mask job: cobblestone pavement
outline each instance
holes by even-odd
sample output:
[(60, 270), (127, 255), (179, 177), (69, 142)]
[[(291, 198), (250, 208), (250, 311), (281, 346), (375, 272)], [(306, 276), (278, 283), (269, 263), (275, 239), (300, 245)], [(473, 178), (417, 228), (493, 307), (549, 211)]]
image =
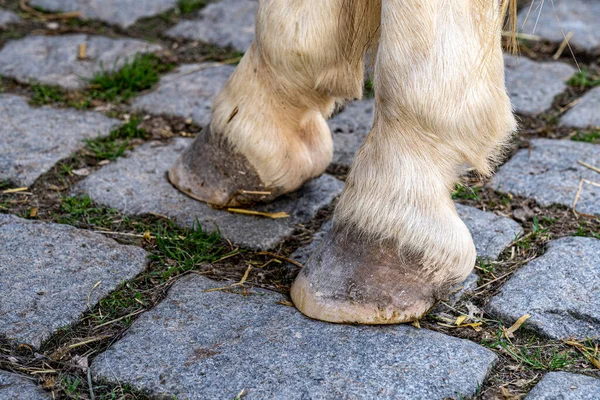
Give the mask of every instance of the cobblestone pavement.
[[(600, 38), (596, 22), (600, 15), (600, 2), (559, 0), (526, 21), (527, 7), (519, 12), (526, 33), (536, 32), (521, 43), (522, 57), (505, 56), (507, 88), (522, 128), (498, 173), (488, 181), (468, 173), (453, 194), (458, 212), (473, 236), (479, 258), (473, 273), (426, 317), (412, 326), (352, 326), (328, 324), (307, 319), (293, 308), (288, 296), (289, 284), (331, 227), (332, 211), (353, 157), (368, 133), (375, 114), (372, 97), (350, 103), (329, 121), (335, 145), (333, 162), (327, 173), (271, 204), (251, 206), (255, 216), (211, 208), (176, 191), (167, 180), (166, 171), (193, 136), (209, 123), (211, 104), (253, 39), (257, 0), (178, 1), (174, 0), (0, 0), (0, 305), (0, 399), (159, 399), (266, 399), (376, 398), (397, 399), (599, 399), (600, 393)], [(562, 32), (571, 35), (571, 50), (562, 45)], [(269, 218), (283, 212), (286, 218)]]

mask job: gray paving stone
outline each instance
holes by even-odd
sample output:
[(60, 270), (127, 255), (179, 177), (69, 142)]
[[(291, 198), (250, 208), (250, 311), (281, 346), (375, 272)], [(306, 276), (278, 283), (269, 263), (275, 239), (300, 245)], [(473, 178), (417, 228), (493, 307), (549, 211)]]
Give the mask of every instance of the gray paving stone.
[(173, 72), (162, 77), (157, 89), (139, 97), (133, 103), (134, 109), (157, 115), (163, 114), (190, 118), (198, 125), (205, 126), (209, 124), (211, 116), (212, 106), (217, 95), (224, 86), (235, 67), (228, 65), (212, 63), (205, 63), (201, 64), (188, 64), (180, 66)]
[(287, 212), (291, 217), (280, 219), (273, 219), (228, 213), (222, 210), (216, 210), (201, 202), (194, 200), (179, 192), (169, 183), (166, 174), (180, 153), (191, 143), (191, 139), (177, 138), (168, 144), (152, 142), (139, 147), (128, 157), (109, 164), (80, 182), (74, 192), (88, 194), (94, 201), (117, 209), (125, 213), (138, 215), (150, 212), (158, 213), (172, 218), (181, 226), (194, 226), (197, 220), (204, 230), (213, 231), (218, 228), (223, 236), (238, 244), (252, 248), (269, 249), (288, 236), (294, 231), (296, 225), (310, 221), (320, 209), (328, 205), (342, 191), (343, 183), (331, 176), (325, 175), (308, 183), (298, 192), (284, 196), (273, 203), (252, 207), (253, 210), (271, 213), (276, 212)]
[(597, 400), (600, 396), (600, 379), (578, 374), (563, 372), (551, 372), (546, 374), (527, 396), (524, 400)]
[[(67, 89), (79, 89), (86, 86), (86, 79), (92, 78), (94, 74), (104, 69), (109, 70), (117, 69), (137, 53), (146, 53), (160, 50), (161, 46), (135, 39), (114, 39), (101, 36), (81, 34), (70, 34), (58, 36), (47, 36), (33, 35), (17, 40), (9, 41), (0, 52), (0, 74), (26, 84), (34, 81), (50, 85), (57, 85)], [(85, 43), (87, 47), (87, 58), (83, 60), (78, 59), (79, 45)]]
[(183, 20), (167, 32), (167, 36), (200, 41), (217, 45), (222, 47), (231, 46), (235, 49), (246, 52), (254, 38), (255, 32), (255, 18), (258, 7), (258, 0), (222, 0), (208, 5), (199, 12), (197, 20)]
[(0, 28), (4, 28), (12, 24), (20, 22), (20, 18), (15, 13), (6, 10), (0, 9)]
[(499, 216), (491, 212), (485, 212), (473, 207), (462, 205), (457, 203), (456, 206), (458, 214), (470, 231), (474, 241), (478, 257), (486, 259), (496, 260), (502, 251), (516, 238), (523, 234), (523, 228), (515, 221), (506, 217)]
[[(534, 199), (542, 206), (549, 206), (555, 204), (559, 204), (569, 207), (573, 204), (580, 182), (582, 178), (592, 181), (599, 182), (598, 173), (579, 165), (576, 161), (582, 161), (591, 165), (600, 166), (600, 146), (598, 145), (567, 140), (535, 139), (530, 141), (530, 148), (520, 150), (505, 164), (500, 169), (487, 185), (492, 189)], [(584, 183), (576, 208), (580, 212), (590, 214), (600, 214), (600, 187)]]
[(56, 109), (48, 107), (37, 108), (29, 106), (26, 99), (19, 96), (4, 94), (0, 94), (0, 159), (0, 180), (8, 180), (20, 186), (30, 186), (40, 176), (51, 169), (58, 162), (85, 146), (84, 140), (108, 135), (110, 131), (118, 126), (120, 121), (95, 112), (87, 112), (68, 109)]
[(0, 334), (37, 347), (57, 328), (76, 322), (82, 312), (113, 290), (124, 280), (132, 278), (143, 270), (146, 264), (146, 251), (137, 247), (120, 245), (115, 241), (99, 234), (63, 225), (26, 220), (0, 213), (0, 291), (3, 295), (0, 304)]
[(594, 238), (574, 237), (567, 237), (550, 242), (546, 253), (532, 261), (514, 274), (501, 290), (500, 294), (492, 298), (488, 306), (488, 311), (500, 317), (508, 326), (525, 314), (531, 314), (531, 318), (526, 322), (528, 326), (551, 338), (560, 339), (571, 337), (578, 339), (593, 338), (600, 339), (600, 240)]
[(374, 99), (366, 99), (353, 102), (347, 105), (345, 109), (329, 121), (329, 125), (332, 135), (334, 143), (334, 154), (332, 163), (350, 168), (356, 152), (362, 144), (373, 124), (375, 105)]
[(82, 19), (94, 19), (117, 25), (126, 28), (132, 25), (141, 18), (154, 16), (162, 13), (176, 6), (178, 0), (31, 0), (30, 4), (34, 6), (50, 12), (69, 12), (80, 11)]
[(588, 51), (597, 52), (600, 48), (600, 32), (597, 28), (598, 18), (600, 14), (600, 3), (596, 0), (555, 0), (544, 4), (540, 11), (539, 2), (535, 2), (528, 18), (526, 18), (529, 11), (529, 2), (518, 15), (518, 26), (522, 27), (521, 31), (528, 34), (533, 33), (553, 42), (562, 42), (566, 34), (573, 31), (573, 35), (570, 41), (571, 45)]
[(173, 287), (165, 300), (151, 311), (141, 316), (132, 326), (123, 339), (95, 359), (92, 365), (93, 375), (98, 378), (129, 383), (136, 387), (148, 390), (155, 395), (175, 396), (188, 399), (233, 399), (243, 388), (248, 392), (244, 399), (362, 399), (367, 398), (390, 399), (434, 399), (468, 397), (473, 396), (497, 358), (492, 352), (474, 343), (423, 329), (418, 330), (409, 326), (355, 326), (323, 323), (306, 318), (292, 307), (276, 304), (285, 297), (279, 294), (262, 290), (251, 290), (248, 296), (220, 291), (204, 292), (211, 288), (222, 286), (230, 282), (214, 282), (197, 275), (184, 278)]
[(533, 61), (524, 57), (519, 57), (516, 61), (513, 56), (505, 55), (505, 79), (507, 90), (514, 108), (517, 113), (527, 115), (533, 115), (541, 113), (550, 109), (555, 97), (567, 89), (566, 82), (573, 76), (576, 71), (574, 67), (564, 63), (555, 61), (547, 62), (539, 62)]
[(560, 126), (568, 126), (581, 128), (594, 127), (600, 128), (600, 87), (596, 87), (585, 94), (580, 99), (580, 101), (563, 116), (560, 121)]
[(34, 382), (24, 377), (0, 370), (0, 399), (5, 400), (47, 400), (51, 398), (48, 394), (44, 393)]

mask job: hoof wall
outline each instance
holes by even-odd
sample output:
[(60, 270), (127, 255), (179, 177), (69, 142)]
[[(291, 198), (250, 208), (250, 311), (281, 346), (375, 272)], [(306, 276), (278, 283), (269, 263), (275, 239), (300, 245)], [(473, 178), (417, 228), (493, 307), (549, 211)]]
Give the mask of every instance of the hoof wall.
[(168, 176), (171, 183), (182, 192), (192, 198), (214, 205), (223, 207), (228, 206), (234, 207), (255, 202), (263, 202), (273, 200), (278, 194), (264, 185), (255, 170), (243, 155), (235, 152), (225, 143), (216, 143), (209, 129), (205, 129), (196, 138), (190, 147), (186, 149), (169, 171)]
[(378, 324), (391, 324), (411, 322), (419, 319), (430, 310), (454, 282), (445, 282), (443, 287), (433, 285), (432, 281), (440, 281), (424, 271), (416, 257), (400, 257), (391, 242), (381, 241), (370, 241), (346, 231), (334, 228), (320, 247), (301, 271), (291, 289), (291, 297), (296, 307), (304, 314), (315, 319), (337, 323)]

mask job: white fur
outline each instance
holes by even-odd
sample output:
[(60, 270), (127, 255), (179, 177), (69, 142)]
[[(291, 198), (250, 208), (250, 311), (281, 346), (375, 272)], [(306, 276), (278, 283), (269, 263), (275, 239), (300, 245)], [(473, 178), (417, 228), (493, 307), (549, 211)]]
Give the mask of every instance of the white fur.
[(516, 126), (504, 85), (503, 68), (497, 5), (492, 2), (469, 0), (383, 0), (381, 36), (375, 70), (376, 116), (374, 127), (357, 155), (346, 183), (346, 187), (335, 213), (335, 224), (352, 226), (360, 232), (379, 238), (393, 238), (401, 254), (411, 250), (424, 255), (425, 272), (433, 272), (437, 281), (466, 277), (475, 262), (475, 251), (470, 234), (456, 213), (450, 194), (462, 164), (468, 162), (485, 175), (491, 172), (490, 162)]

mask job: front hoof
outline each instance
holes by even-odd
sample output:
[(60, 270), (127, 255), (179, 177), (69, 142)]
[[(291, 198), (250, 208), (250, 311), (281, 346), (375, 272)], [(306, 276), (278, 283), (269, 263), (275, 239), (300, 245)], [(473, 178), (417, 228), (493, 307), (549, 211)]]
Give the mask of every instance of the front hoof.
[(192, 198), (221, 207), (230, 206), (234, 207), (255, 202), (263, 202), (270, 201), (279, 195), (275, 190), (267, 187), (263, 183), (254, 169), (243, 155), (234, 151), (229, 145), (220, 142), (211, 135), (210, 129), (204, 129), (194, 140), (191, 146), (186, 149), (169, 171), (168, 176), (171, 183), (182, 192)]
[(375, 241), (352, 232), (334, 228), (307, 264), (300, 272), (291, 289), (291, 297), (296, 307), (304, 314), (312, 318), (335, 323), (390, 324), (411, 322), (420, 319), (436, 304), (438, 298), (442, 298), (456, 279), (447, 279), (441, 284), (432, 282), (440, 282), (439, 275), (440, 271), (426, 271), (420, 263), (421, 257), (415, 253), (401, 257), (391, 240)]

